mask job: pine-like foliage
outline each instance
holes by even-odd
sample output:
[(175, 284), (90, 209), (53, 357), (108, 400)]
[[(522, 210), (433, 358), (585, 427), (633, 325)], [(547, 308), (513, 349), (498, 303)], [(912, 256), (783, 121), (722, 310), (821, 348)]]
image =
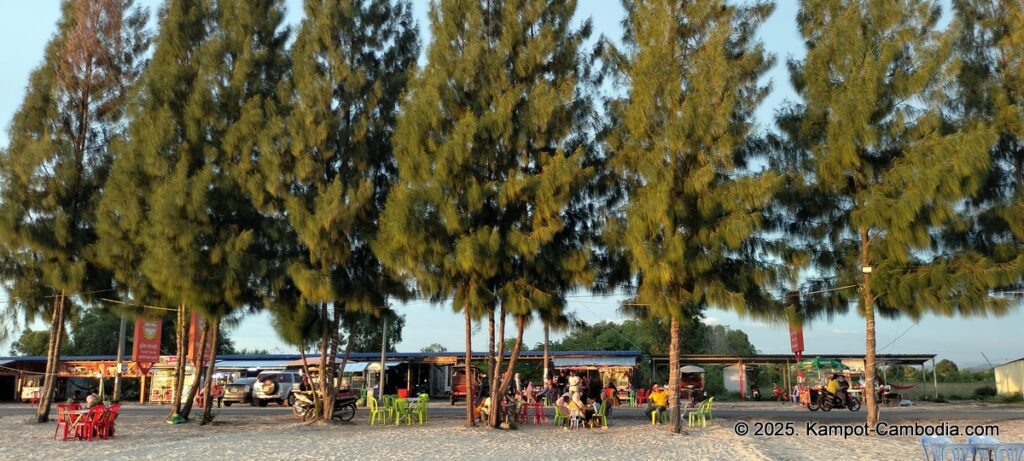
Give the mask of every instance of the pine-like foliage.
[(136, 77), (147, 42), (143, 29), (147, 16), (129, 1), (108, 0), (91, 2), (64, 2), (57, 32), (47, 46), (43, 64), (32, 73), (24, 101), (11, 122), (9, 146), (0, 153), (0, 239), (4, 248), (3, 281), (10, 300), (21, 313), (5, 318), (5, 323), (48, 313), (51, 321), (51, 339), (44, 390), (37, 414), (40, 423), (48, 419), (65, 317), (65, 297), (110, 286), (108, 275), (93, 264), (90, 248), (96, 240), (94, 213), (98, 196), (110, 167), (109, 146), (123, 135), (126, 91)]
[[(802, 102), (780, 111), (779, 125), (792, 141), (790, 155), (779, 157), (791, 174), (784, 202), (795, 205), (788, 234), (794, 242), (808, 245), (812, 268), (820, 271), (822, 285), (840, 288), (859, 286), (859, 290), (843, 289), (830, 293), (831, 302), (802, 300), (807, 315), (814, 316), (814, 306), (844, 306), (852, 297), (859, 301), (858, 311), (866, 318), (866, 387), (872, 388), (875, 375), (875, 315), (920, 317), (928, 312), (944, 315), (1001, 312), (1006, 308), (1005, 299), (990, 296), (989, 290), (1006, 282), (1007, 270), (982, 255), (946, 246), (939, 237), (941, 229), (954, 221), (968, 199), (979, 191), (982, 177), (990, 165), (987, 149), (995, 141), (992, 130), (979, 123), (970, 123), (951, 133), (943, 123), (941, 91), (956, 68), (950, 65), (955, 32), (936, 30), (941, 11), (934, 2), (914, 0), (892, 1), (859, 0), (855, 1), (804, 1), (797, 20), (808, 50), (805, 60), (789, 62), (793, 81)], [(878, 416), (874, 393), (866, 393), (869, 424), (873, 425)]]
[[(1017, 274), (1024, 273), (1024, 61), (1020, 58), (1024, 45), (1024, 6), (1019, 2), (1004, 0), (963, 0), (953, 2), (958, 35), (955, 50), (957, 60), (960, 64), (955, 80), (954, 91), (947, 106), (947, 115), (958, 127), (979, 123), (990, 125), (996, 132), (995, 143), (990, 147), (991, 164), (985, 175), (981, 190), (958, 216), (965, 219), (952, 225), (943, 237), (946, 243), (984, 254), (996, 264), (1011, 268), (1016, 264)], [(1018, 275), (1014, 292), (1022, 288)]]
[[(290, 308), (318, 308), (320, 317), (322, 369), (332, 369), (337, 350), (339, 322), (345, 311), (378, 311), (386, 307), (388, 297), (406, 297), (406, 289), (385, 272), (368, 245), (377, 233), (378, 217), (396, 173), (391, 143), (399, 101), (418, 54), (418, 41), (409, 3), (403, 0), (388, 1), (348, 0), (339, 2), (311, 0), (305, 2), (305, 15), (294, 43), (287, 131), (287, 147), (268, 160), (264, 173), (271, 195), (281, 203), (299, 250), (287, 263), (286, 273), (298, 296)], [(330, 420), (330, 380), (322, 380), (326, 419)], [(301, 319), (308, 315), (286, 314)]]
[(609, 101), (609, 113), (614, 124), (606, 139), (610, 169), (625, 192), (626, 202), (611, 210), (603, 235), (611, 253), (621, 253), (636, 284), (634, 303), (644, 306), (652, 317), (671, 319), (670, 376), (671, 430), (680, 431), (677, 395), (678, 387), (679, 322), (711, 306), (743, 312), (768, 309), (775, 305), (761, 288), (773, 281), (757, 231), (762, 227), (762, 214), (779, 180), (775, 174), (747, 172), (750, 150), (745, 149), (752, 127), (752, 113), (769, 90), (757, 82), (773, 61), (754, 37), (757, 27), (771, 14), (773, 6), (764, 2), (738, 8), (723, 1), (661, 1), (625, 2), (628, 15), (623, 50), (610, 50), (610, 65), (627, 89), (625, 98)]
[[(492, 379), (492, 392), (508, 387), (526, 321), (535, 311), (562, 311), (565, 291), (589, 278), (587, 249), (579, 225), (584, 219), (580, 194), (588, 178), (582, 139), (575, 135), (588, 109), (578, 87), (583, 64), (579, 55), (580, 44), (589, 35), (589, 23), (574, 31), (571, 24), (576, 2), (535, 0), (497, 2), (456, 0), (437, 2), (430, 13), (432, 36), (425, 67), (411, 84), (394, 140), (400, 176), (389, 198), (375, 250), (393, 271), (414, 281), (422, 294), (436, 301), (454, 296), (453, 308), (466, 315), (467, 363), (470, 350), (470, 322), (500, 308), (501, 327), (509, 313), (516, 319), (517, 339), (508, 366), (501, 368), (504, 327), (500, 328), (495, 373), (506, 372)], [(472, 424), (471, 403), (467, 401), (467, 424)]]

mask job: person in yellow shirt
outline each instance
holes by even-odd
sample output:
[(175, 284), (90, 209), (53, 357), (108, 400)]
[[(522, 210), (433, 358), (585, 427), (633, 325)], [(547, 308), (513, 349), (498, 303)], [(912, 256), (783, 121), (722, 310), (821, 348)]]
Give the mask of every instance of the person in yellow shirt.
[(646, 411), (646, 415), (648, 419), (650, 418), (652, 413), (657, 412), (660, 419), (661, 413), (667, 410), (669, 395), (665, 389), (655, 385), (653, 387), (653, 391), (648, 398), (649, 403), (651, 404)]
[(830, 378), (826, 386), (827, 392), (833, 395), (836, 395), (839, 385), (837, 374), (833, 374)]

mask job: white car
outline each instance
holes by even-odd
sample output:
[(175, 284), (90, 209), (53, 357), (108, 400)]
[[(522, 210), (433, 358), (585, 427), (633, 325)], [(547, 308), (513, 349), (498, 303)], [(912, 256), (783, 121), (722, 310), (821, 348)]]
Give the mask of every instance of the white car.
[(295, 398), (294, 392), (301, 390), (303, 380), (299, 373), (286, 371), (280, 371), (278, 372), (265, 372), (259, 374), (254, 384), (253, 399), (256, 404), (261, 407), (265, 407), (269, 402), (274, 401), (281, 405), (293, 406)]

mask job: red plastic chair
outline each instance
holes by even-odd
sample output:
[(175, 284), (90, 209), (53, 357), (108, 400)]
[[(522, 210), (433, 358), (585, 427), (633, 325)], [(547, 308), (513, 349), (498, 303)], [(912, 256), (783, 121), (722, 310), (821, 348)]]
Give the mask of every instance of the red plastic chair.
[(538, 402), (536, 402), (530, 405), (533, 409), (534, 417), (535, 424), (542, 424), (547, 422), (547, 418), (544, 412), (544, 405)]
[(69, 426), (71, 422), (67, 411), (80, 409), (80, 405), (76, 403), (56, 403), (57, 413), (57, 420), (53, 439), (56, 440), (57, 434), (63, 427), (63, 439), (66, 440), (69, 434)]
[(97, 435), (101, 438), (105, 439), (114, 435), (115, 423), (116, 419), (119, 414), (121, 404), (117, 403), (111, 405), (103, 415), (102, 422), (97, 428)]
[(647, 391), (644, 389), (637, 389), (636, 392), (637, 406), (642, 405), (645, 403), (647, 395)]
[(91, 440), (97, 433), (98, 428), (102, 426), (105, 412), (107, 412), (103, 405), (96, 405), (89, 409), (89, 413), (84, 416), (84, 422), (79, 424), (76, 428), (76, 438), (87, 440)]

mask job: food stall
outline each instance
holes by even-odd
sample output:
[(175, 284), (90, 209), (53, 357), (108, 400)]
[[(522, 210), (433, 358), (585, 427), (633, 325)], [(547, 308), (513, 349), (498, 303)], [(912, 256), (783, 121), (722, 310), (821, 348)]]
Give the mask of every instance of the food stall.
[(560, 371), (574, 371), (578, 374), (583, 374), (590, 380), (595, 379), (595, 374), (600, 380), (602, 387), (606, 387), (610, 385), (616, 389), (621, 400), (627, 400), (632, 386), (633, 374), (636, 367), (636, 357), (606, 356), (608, 357), (595, 356), (593, 357), (556, 357), (552, 359), (555, 370)]
[(705, 399), (705, 369), (694, 365), (688, 365), (680, 368), (680, 399), (688, 402), (687, 407), (694, 407)]

